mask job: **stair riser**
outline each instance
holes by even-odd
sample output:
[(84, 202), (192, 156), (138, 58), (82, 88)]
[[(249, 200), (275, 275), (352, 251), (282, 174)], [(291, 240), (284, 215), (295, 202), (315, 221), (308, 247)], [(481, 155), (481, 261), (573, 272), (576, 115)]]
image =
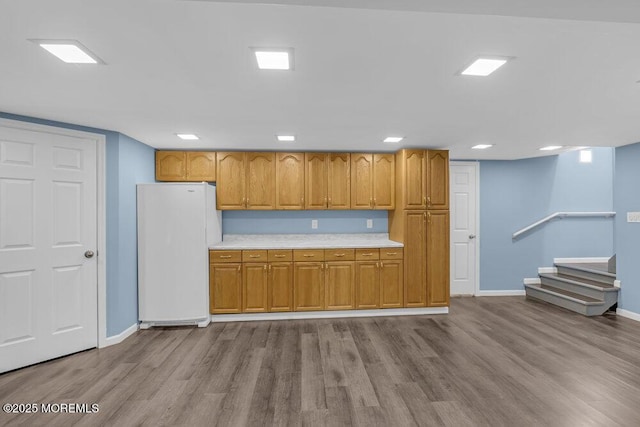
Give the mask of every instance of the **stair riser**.
[(613, 288), (616, 290), (606, 292), (579, 285), (566, 282), (547, 277), (540, 277), (542, 284), (565, 290), (570, 292), (579, 294), (607, 302), (617, 301), (617, 288)]
[(555, 295), (549, 294), (537, 288), (525, 285), (526, 293), (527, 297), (544, 301), (567, 309), (586, 316), (593, 316), (602, 315), (610, 306), (605, 304), (591, 305), (587, 306)]
[(606, 276), (595, 273), (588, 272), (557, 266), (558, 273), (578, 278), (582, 278), (597, 281), (603, 283), (612, 287), (616, 279), (614, 277)]

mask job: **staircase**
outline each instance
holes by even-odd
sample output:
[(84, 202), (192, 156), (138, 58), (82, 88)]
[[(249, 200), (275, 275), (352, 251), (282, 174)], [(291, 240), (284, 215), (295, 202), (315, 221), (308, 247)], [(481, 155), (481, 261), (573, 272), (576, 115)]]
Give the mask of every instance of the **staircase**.
[(601, 315), (617, 303), (619, 289), (613, 285), (616, 279), (615, 268), (611, 269), (607, 262), (574, 262), (570, 263), (555, 263), (555, 267), (550, 269), (541, 269), (554, 272), (540, 272), (538, 280), (527, 280), (524, 285), (527, 297), (545, 301), (588, 316), (594, 316)]

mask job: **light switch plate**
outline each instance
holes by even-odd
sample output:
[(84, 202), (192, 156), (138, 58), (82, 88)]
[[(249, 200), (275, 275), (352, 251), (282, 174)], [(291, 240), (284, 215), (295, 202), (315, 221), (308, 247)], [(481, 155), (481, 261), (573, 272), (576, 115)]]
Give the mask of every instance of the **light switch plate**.
[(627, 222), (631, 223), (632, 222), (640, 222), (640, 212), (627, 212)]
[(373, 220), (371, 219), (367, 219), (366, 222), (366, 228), (370, 229), (373, 228)]
[(311, 228), (313, 229), (317, 229), (318, 227), (318, 220), (316, 219), (312, 219), (311, 224)]

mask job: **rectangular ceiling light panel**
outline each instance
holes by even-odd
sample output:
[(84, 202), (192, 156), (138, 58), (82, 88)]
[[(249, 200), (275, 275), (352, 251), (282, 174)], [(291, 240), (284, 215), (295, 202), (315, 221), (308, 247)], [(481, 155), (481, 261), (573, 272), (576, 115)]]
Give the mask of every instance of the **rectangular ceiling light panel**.
[(549, 146), (543, 147), (538, 150), (543, 151), (552, 151), (557, 150), (563, 147), (561, 146), (556, 146), (553, 145)]
[(510, 58), (478, 58), (469, 66), (461, 72), (462, 75), (471, 76), (478, 76), (485, 77), (489, 75), (495, 71), (507, 62)]
[(79, 64), (104, 64), (104, 62), (79, 42), (75, 40), (29, 40), (37, 44), (61, 60), (66, 63)]
[(180, 139), (185, 140), (199, 140), (199, 138), (197, 135), (193, 134), (176, 134)]
[(391, 137), (386, 137), (383, 141), (383, 142), (388, 143), (398, 143), (404, 139), (403, 137), (393, 137), (389, 136)]
[(277, 135), (277, 137), (278, 141), (283, 142), (294, 142), (295, 140), (295, 136), (291, 135)]
[(254, 52), (259, 69), (264, 70), (293, 70), (293, 49), (252, 48)]

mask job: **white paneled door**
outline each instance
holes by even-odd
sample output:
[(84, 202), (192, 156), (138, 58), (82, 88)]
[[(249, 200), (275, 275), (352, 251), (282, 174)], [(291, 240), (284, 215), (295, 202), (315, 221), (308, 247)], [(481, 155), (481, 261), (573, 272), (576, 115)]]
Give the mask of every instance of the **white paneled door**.
[(97, 346), (97, 259), (96, 140), (6, 126), (0, 123), (0, 373)]
[(450, 166), (451, 240), (451, 269), (450, 273), (451, 281), (451, 295), (474, 295), (476, 291), (477, 271), (476, 267), (477, 239), (476, 219), (477, 215), (477, 170), (478, 164), (474, 162), (452, 162)]

